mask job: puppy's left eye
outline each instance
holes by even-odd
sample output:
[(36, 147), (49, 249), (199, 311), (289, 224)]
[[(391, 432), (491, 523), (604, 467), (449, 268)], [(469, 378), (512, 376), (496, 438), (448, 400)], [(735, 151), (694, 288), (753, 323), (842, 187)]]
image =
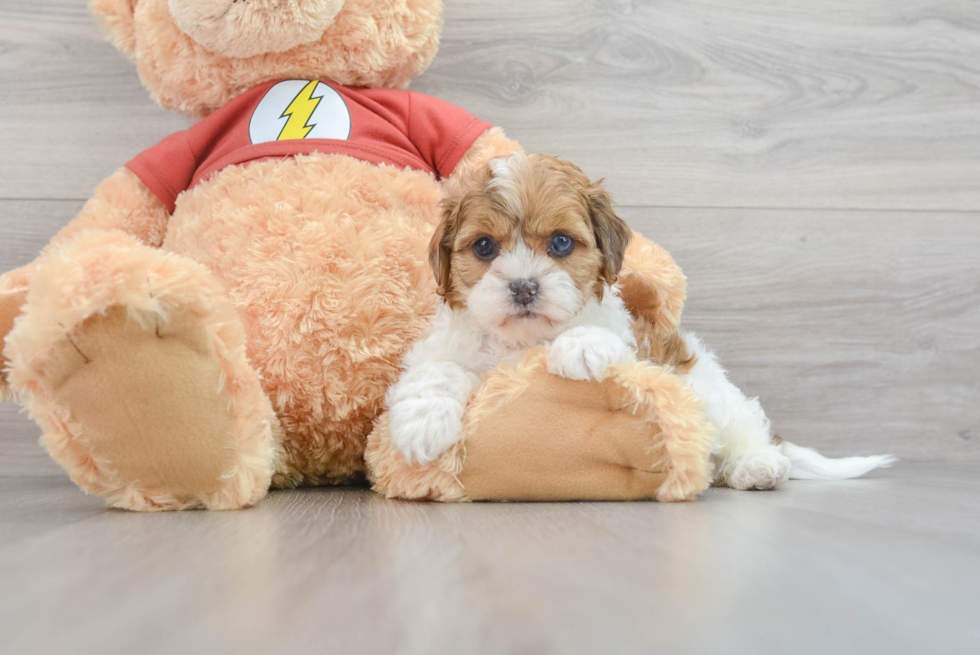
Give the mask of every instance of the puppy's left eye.
[(575, 242), (572, 238), (564, 234), (556, 234), (551, 237), (548, 246), (548, 252), (552, 257), (561, 258), (568, 256), (574, 250)]
[(495, 240), (489, 237), (482, 237), (473, 244), (472, 251), (477, 258), (482, 261), (488, 262), (494, 259), (499, 252), (499, 245)]

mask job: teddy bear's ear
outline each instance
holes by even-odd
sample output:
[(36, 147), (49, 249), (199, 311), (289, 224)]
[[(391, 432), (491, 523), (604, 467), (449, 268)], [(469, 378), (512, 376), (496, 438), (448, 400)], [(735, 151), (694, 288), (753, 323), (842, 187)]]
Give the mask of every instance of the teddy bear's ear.
[(107, 38), (117, 49), (131, 59), (134, 55), (136, 46), (134, 12), (138, 0), (89, 0), (89, 8), (99, 24)]

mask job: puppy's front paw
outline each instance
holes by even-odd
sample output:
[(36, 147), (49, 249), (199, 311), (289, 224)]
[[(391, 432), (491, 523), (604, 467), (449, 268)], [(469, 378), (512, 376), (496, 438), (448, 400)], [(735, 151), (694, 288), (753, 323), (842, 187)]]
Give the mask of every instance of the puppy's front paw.
[(591, 326), (580, 326), (566, 331), (556, 338), (550, 349), (548, 360), (548, 370), (552, 373), (573, 380), (602, 380), (609, 365), (619, 362), (631, 361), (634, 356), (633, 351), (624, 340), (606, 328)]
[(455, 398), (444, 396), (433, 396), (401, 400), (391, 405), (389, 410), (391, 437), (393, 446), (402, 453), (410, 464), (414, 462), (425, 464), (435, 461), (459, 439), (462, 425), (463, 405)]

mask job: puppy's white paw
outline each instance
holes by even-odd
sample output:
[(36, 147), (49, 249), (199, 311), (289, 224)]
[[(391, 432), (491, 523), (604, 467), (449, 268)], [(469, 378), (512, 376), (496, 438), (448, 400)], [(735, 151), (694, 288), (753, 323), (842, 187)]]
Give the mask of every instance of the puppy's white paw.
[(392, 445), (404, 455), (408, 463), (418, 462), (424, 464), (434, 461), (458, 441), (461, 431), (461, 420), (464, 409), (463, 405), (455, 398), (444, 396), (434, 396), (402, 400), (390, 406), (389, 413)]
[(633, 351), (623, 339), (608, 329), (595, 326), (581, 326), (570, 329), (558, 336), (551, 346), (548, 358), (548, 370), (552, 373), (573, 380), (602, 380), (609, 365), (619, 362), (631, 361), (634, 357)]
[(786, 480), (789, 476), (791, 465), (790, 461), (786, 456), (774, 449), (767, 448), (762, 450), (752, 451), (743, 456), (728, 479), (727, 483), (731, 488), (739, 490), (757, 489), (764, 490), (772, 489)]
[(479, 381), (477, 376), (450, 362), (423, 362), (406, 371), (401, 378), (389, 391), (387, 399), (389, 412), (392, 445), (405, 456), (408, 462), (428, 463), (435, 460), (459, 439), (462, 419), (469, 394)]

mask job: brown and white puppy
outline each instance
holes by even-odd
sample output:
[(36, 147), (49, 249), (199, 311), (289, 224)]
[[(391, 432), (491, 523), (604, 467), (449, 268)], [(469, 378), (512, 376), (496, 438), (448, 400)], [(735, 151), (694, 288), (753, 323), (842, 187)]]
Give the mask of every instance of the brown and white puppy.
[[(504, 361), (517, 362), (531, 346), (549, 346), (548, 368), (552, 373), (576, 380), (601, 380), (609, 364), (636, 359), (637, 345), (629, 315), (615, 285), (631, 233), (626, 223), (612, 212), (609, 194), (570, 162), (534, 154), (517, 153), (495, 159), (446, 194), (443, 221), (430, 243), (430, 261), (443, 299), (426, 336), (408, 353), (400, 379), (388, 392), (392, 442), (409, 461), (432, 462), (458, 440), (465, 406), (481, 375)], [(852, 478), (894, 460), (888, 456), (826, 459), (814, 451), (774, 439), (768, 420), (757, 398), (748, 398), (731, 382), (713, 354), (693, 333), (679, 333), (656, 345), (641, 329), (644, 356), (669, 355), (668, 364), (702, 397), (706, 413), (716, 428), (714, 458), (716, 481), (738, 489), (771, 489), (791, 476), (815, 479)]]
[(404, 373), (388, 394), (393, 444), (411, 461), (430, 462), (458, 440), (465, 403), (483, 374), (504, 361), (518, 362), (529, 347), (550, 345), (549, 371), (576, 380), (601, 379), (609, 364), (636, 358), (630, 315), (614, 287), (632, 231), (612, 210), (609, 194), (570, 162), (535, 154), (516, 153), (491, 160), (488, 165), (449, 190), (443, 204), (444, 216), (430, 244), (430, 260), (443, 300), (425, 338), (406, 356)]

